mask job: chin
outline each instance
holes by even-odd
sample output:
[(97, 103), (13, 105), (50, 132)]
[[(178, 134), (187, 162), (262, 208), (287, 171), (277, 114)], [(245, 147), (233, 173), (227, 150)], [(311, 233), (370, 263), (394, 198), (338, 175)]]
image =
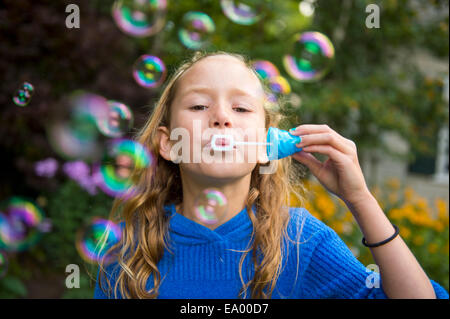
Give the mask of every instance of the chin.
[[(231, 179), (235, 179), (244, 177), (250, 174), (257, 165), (254, 163), (238, 163), (240, 164), (232, 163), (213, 163), (209, 164), (203, 163), (199, 163), (197, 167), (193, 168), (192, 166), (192, 172), (203, 177), (210, 179), (224, 180)], [(190, 170), (187, 166), (186, 168)]]

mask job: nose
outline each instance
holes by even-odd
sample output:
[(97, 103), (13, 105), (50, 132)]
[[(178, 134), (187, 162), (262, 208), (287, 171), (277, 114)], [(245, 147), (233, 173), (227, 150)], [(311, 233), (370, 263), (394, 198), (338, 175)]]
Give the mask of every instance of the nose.
[(213, 107), (213, 112), (211, 112), (210, 123), (210, 127), (221, 129), (219, 128), (231, 128), (232, 126), (231, 116), (230, 116), (229, 112), (226, 107), (225, 104), (220, 104), (222, 105), (217, 105)]

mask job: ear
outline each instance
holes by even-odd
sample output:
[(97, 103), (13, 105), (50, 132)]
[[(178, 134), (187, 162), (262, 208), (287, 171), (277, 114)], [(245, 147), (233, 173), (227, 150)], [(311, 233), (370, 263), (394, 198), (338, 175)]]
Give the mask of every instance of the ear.
[(170, 155), (170, 151), (172, 147), (170, 139), (170, 133), (168, 128), (164, 126), (160, 126), (157, 130), (157, 133), (159, 141), (159, 152), (162, 157), (168, 161), (171, 161)]

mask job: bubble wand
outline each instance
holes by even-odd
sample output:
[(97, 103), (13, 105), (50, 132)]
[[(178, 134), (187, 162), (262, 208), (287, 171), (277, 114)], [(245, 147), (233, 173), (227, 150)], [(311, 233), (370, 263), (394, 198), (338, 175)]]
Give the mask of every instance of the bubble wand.
[[(283, 130), (273, 127), (269, 127), (267, 138), (267, 142), (253, 142), (235, 141), (233, 136), (229, 135), (217, 134), (213, 135), (211, 142), (211, 147), (216, 151), (229, 151), (233, 149), (235, 145), (267, 145), (267, 153), (269, 160), (280, 159), (301, 151), (302, 151), (302, 148), (299, 148), (295, 145), (301, 142), (301, 137), (292, 135), (287, 131)], [(226, 145), (217, 145), (217, 140), (219, 138), (228, 140), (230, 142)]]

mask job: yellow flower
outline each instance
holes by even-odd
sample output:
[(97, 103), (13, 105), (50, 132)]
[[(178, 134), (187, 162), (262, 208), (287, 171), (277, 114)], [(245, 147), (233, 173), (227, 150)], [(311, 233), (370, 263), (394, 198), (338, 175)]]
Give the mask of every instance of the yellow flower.
[(333, 221), (335, 222), (331, 222), (329, 226), (333, 229), (334, 229), (336, 233), (341, 234), (343, 233), (343, 223), (339, 221)]
[(409, 228), (403, 226), (403, 227), (400, 228), (400, 233), (401, 237), (405, 238), (403, 239), (408, 239), (410, 237), (411, 231)]
[(398, 200), (398, 194), (396, 193), (390, 193), (388, 196), (388, 200), (391, 204), (395, 204)]
[(386, 185), (390, 188), (394, 190), (398, 190), (400, 187), (400, 183), (399, 179), (395, 178), (391, 178), (387, 180)]
[(406, 187), (404, 190), (404, 194), (405, 198), (407, 201), (411, 201), (414, 198), (415, 194), (414, 190), (410, 187)]
[(352, 222), (354, 218), (353, 217), (352, 213), (349, 211), (347, 211), (344, 215), (342, 219), (345, 222)]
[(430, 243), (428, 246), (428, 251), (431, 253), (435, 253), (438, 249), (438, 245), (434, 243)]
[(434, 222), (434, 229), (438, 232), (442, 232), (444, 229), (444, 225), (441, 221), (437, 220), (435, 221)]
[(335, 213), (336, 211), (336, 207), (334, 203), (328, 195), (321, 195), (323, 196), (318, 196), (315, 203), (317, 208), (324, 216), (327, 219), (331, 218)]
[(439, 198), (435, 200), (435, 205), (437, 208), (438, 216), (438, 220), (442, 221), (447, 224), (448, 224), (449, 217), (447, 205), (446, 201), (445, 201), (442, 199)]
[(428, 211), (429, 209), (427, 200), (423, 198), (418, 198), (416, 204), (418, 209), (421, 210)]
[(428, 215), (422, 212), (417, 212), (417, 213), (413, 215), (409, 218), (412, 223), (418, 226), (430, 227), (433, 225), (433, 221), (430, 219)]

